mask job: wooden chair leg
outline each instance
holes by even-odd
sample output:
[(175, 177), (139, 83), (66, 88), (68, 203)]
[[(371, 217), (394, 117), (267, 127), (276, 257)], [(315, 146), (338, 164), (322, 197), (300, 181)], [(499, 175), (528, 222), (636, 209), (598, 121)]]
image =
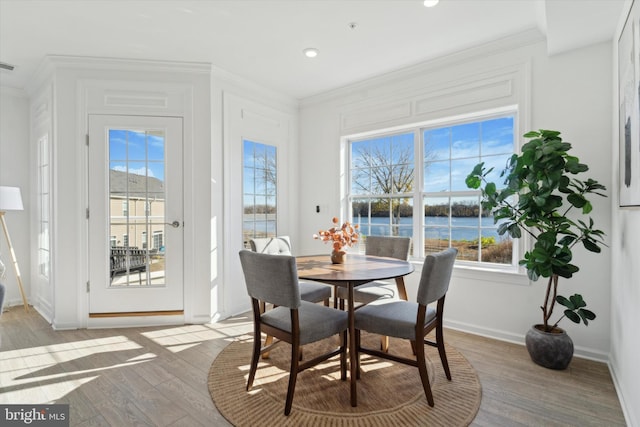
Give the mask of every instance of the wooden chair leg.
[(356, 329), (355, 333), (356, 345), (356, 379), (360, 379), (361, 370), (360, 369), (360, 357), (361, 339), (361, 331)]
[[(265, 347), (267, 347), (273, 343), (273, 336), (267, 335), (265, 339), (264, 346)], [(268, 359), (270, 355), (270, 352), (264, 352), (262, 355), (262, 359)]]
[[(259, 304), (259, 310), (260, 314), (264, 314), (266, 311), (266, 304), (264, 301), (260, 301)], [(273, 342), (273, 337), (267, 335), (265, 340), (264, 347), (266, 347), (272, 344)], [(262, 354), (262, 359), (268, 359), (269, 357), (269, 352), (266, 352)]]
[(381, 344), (380, 349), (381, 347), (381, 351), (387, 353), (389, 348), (389, 337), (387, 336), (381, 336)]
[(347, 377), (347, 339), (347, 334), (344, 330), (340, 335), (341, 344), (342, 348), (342, 351), (340, 355), (341, 379), (342, 381), (346, 381)]
[(254, 381), (261, 349), (261, 333), (258, 327), (256, 325), (254, 333), (253, 351), (250, 369), (249, 376), (247, 382), (246, 390), (249, 391)]
[(328, 298), (323, 301), (324, 302), (324, 306), (328, 307), (330, 306), (330, 302)]
[(289, 381), (284, 413), (287, 417), (291, 411), (292, 404), (296, 383), (299, 365), (299, 352), (300, 348), (298, 345), (292, 344), (291, 347), (291, 364), (290, 368)]
[(451, 375), (446, 354), (445, 349), (444, 343), (442, 323), (439, 321), (436, 327), (436, 342), (440, 357), (447, 379), (451, 381)]
[(429, 406), (434, 407), (434, 402), (433, 397), (429, 381), (427, 368), (425, 356), (424, 345), (421, 340), (417, 341), (423, 345), (416, 345), (416, 353), (417, 363), (421, 380), (423, 387)]

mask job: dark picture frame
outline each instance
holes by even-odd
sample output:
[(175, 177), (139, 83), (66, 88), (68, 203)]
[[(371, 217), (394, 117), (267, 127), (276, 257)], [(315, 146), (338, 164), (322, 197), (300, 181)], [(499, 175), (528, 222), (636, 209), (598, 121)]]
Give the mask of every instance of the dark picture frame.
[(631, 206), (640, 206), (640, 5), (638, 0), (633, 1), (618, 41), (618, 79), (619, 121), (619, 203), (620, 207)]

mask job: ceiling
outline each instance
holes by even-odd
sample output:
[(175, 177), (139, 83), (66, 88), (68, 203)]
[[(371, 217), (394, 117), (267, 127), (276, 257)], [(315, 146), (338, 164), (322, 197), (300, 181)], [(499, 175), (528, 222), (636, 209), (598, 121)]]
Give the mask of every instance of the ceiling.
[[(13, 71), (0, 70), (0, 86), (24, 88), (46, 55), (63, 55), (209, 63), (216, 67), (250, 80), (262, 86), (299, 99), (536, 27), (547, 39), (548, 52), (552, 54), (612, 39), (626, 0), (442, 0), (435, 8), (425, 8), (420, 0), (93, 0), (0, 0), (0, 61), (16, 66)], [(307, 59), (301, 52), (308, 47), (317, 48), (320, 52), (317, 58)]]

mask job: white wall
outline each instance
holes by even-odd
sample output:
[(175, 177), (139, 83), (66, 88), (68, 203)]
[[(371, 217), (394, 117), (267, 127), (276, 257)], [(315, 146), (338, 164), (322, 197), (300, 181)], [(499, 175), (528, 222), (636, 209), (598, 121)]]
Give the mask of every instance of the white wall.
[(212, 251), (223, 248), (212, 284), (212, 318), (217, 319), (241, 313), (250, 309), (250, 300), (246, 293), (238, 253), (242, 248), (242, 138), (277, 146), (278, 155), (278, 233), (282, 235), (292, 235), (294, 248), (298, 220), (297, 213), (298, 199), (292, 195), (298, 194), (297, 166), (298, 105), (296, 100), (263, 88), (220, 69), (214, 69), (212, 81), (212, 177), (214, 189), (212, 204), (213, 218), (219, 218), (216, 229), (217, 240), (223, 246), (212, 247)]
[[(619, 208), (618, 190), (619, 186), (619, 137), (617, 109), (615, 107), (611, 118), (614, 124), (611, 135), (611, 171), (612, 177), (611, 196), (612, 221), (611, 244), (612, 272), (610, 281), (612, 289), (611, 302), (611, 344), (610, 365), (629, 426), (640, 426), (640, 333), (638, 329), (640, 319), (640, 207)], [(613, 44), (614, 54), (612, 59), (614, 96), (612, 96), (614, 106), (620, 105), (617, 92), (618, 84), (617, 51), (615, 41)], [(628, 2), (622, 13), (614, 40), (618, 40), (623, 24), (631, 6)]]
[[(3, 87), (0, 91), (0, 186), (20, 187), (25, 211), (7, 211), (5, 218), (15, 252), (27, 298), (31, 302), (31, 286), (29, 275), (31, 259), (29, 222), (31, 213), (29, 161), (30, 150), (29, 143), (29, 103), (27, 94), (22, 91)], [(5, 277), (0, 279), (7, 287), (5, 306), (22, 305), (22, 300), (4, 233), (0, 230), (0, 256), (6, 267)]]
[[(592, 166), (591, 175), (609, 187), (610, 182), (611, 86), (611, 45), (606, 43), (549, 58), (546, 54), (546, 43), (531, 32), (507, 40), (503, 40), (406, 70), (384, 76), (302, 101), (300, 146), (300, 230), (301, 248), (306, 254), (327, 251), (320, 243), (311, 239), (311, 235), (327, 225), (331, 217), (342, 212), (339, 175), (340, 137), (346, 134), (417, 122), (504, 105), (520, 104), (520, 131), (524, 131), (541, 128), (560, 130), (568, 141), (574, 143), (573, 153)], [(521, 342), (531, 325), (540, 321), (544, 285), (538, 283), (530, 284), (521, 276), (479, 273), (457, 269), (447, 298), (446, 319), (448, 326), (498, 338)], [(609, 354), (610, 308), (610, 254), (596, 255), (578, 250), (574, 256), (581, 270), (572, 280), (562, 280), (561, 287), (563, 294), (581, 293), (599, 317), (586, 328), (567, 321), (563, 323), (576, 344), (576, 354), (606, 360)], [(610, 235), (609, 199), (595, 201), (594, 221)], [(409, 291), (415, 292), (419, 273), (414, 273), (408, 279)], [(316, 204), (324, 207), (319, 214), (311, 213)]]
[[(612, 273), (611, 349), (610, 362), (623, 407), (627, 408), (626, 413), (629, 426), (640, 426), (640, 361), (640, 333), (638, 329), (640, 322), (640, 259), (640, 209), (619, 209), (614, 203), (613, 210), (613, 238), (611, 251), (612, 255)], [(613, 168), (617, 168), (616, 162)]]
[[(199, 86), (194, 91), (194, 102), (191, 106), (196, 129), (191, 129), (193, 142), (186, 148), (185, 199), (189, 205), (186, 221), (196, 232), (185, 236), (190, 263), (185, 272), (185, 280), (196, 284), (190, 298), (185, 298), (185, 313), (188, 322), (205, 322), (222, 318), (247, 310), (249, 303), (237, 263), (237, 245), (242, 239), (241, 230), (237, 237), (229, 231), (238, 229), (238, 215), (225, 215), (225, 206), (240, 202), (242, 191), (238, 182), (225, 182), (225, 170), (241, 170), (241, 163), (225, 165), (225, 156), (230, 147), (223, 137), (234, 130), (224, 128), (224, 96), (233, 96), (281, 118), (287, 134), (286, 143), (279, 149), (284, 161), (279, 167), (284, 173), (279, 190), (285, 201), (281, 206), (279, 233), (291, 235), (295, 245), (297, 225), (297, 199), (290, 196), (298, 193), (298, 164), (290, 159), (297, 159), (298, 104), (295, 99), (267, 90), (223, 70), (214, 68), (214, 74), (192, 79), (179, 71), (182, 65), (167, 63), (160, 64), (91, 58), (52, 57), (40, 70), (30, 89), (30, 100), (24, 92), (3, 88), (0, 94), (2, 103), (0, 135), (0, 185), (21, 185), (26, 211), (20, 216), (16, 213), (7, 213), (7, 219), (14, 231), (13, 242), (22, 267), (27, 292), (31, 291), (29, 276), (35, 277), (38, 269), (29, 269), (31, 253), (34, 257), (37, 246), (34, 239), (29, 243), (30, 198), (35, 198), (35, 183), (31, 183), (29, 168), (35, 165), (38, 150), (29, 147), (30, 138), (35, 143), (42, 132), (49, 131), (55, 164), (53, 168), (54, 206), (53, 254), (52, 289), (46, 284), (37, 288), (33, 299), (38, 302), (38, 309), (56, 328), (63, 329), (85, 326), (87, 310), (84, 289), (87, 273), (86, 260), (81, 249), (86, 242), (84, 229), (85, 187), (83, 148), (87, 108), (83, 87), (97, 85), (125, 90), (137, 81), (176, 84), (190, 82)], [(21, 303), (12, 271), (8, 270), (6, 279), (11, 303)], [(30, 136), (29, 106), (36, 126), (40, 128)], [(1, 241), (0, 250), (6, 254), (5, 244)], [(55, 125), (39, 125), (55, 120)]]
[[(53, 290), (51, 322), (57, 330), (98, 325), (88, 319), (89, 306), (85, 284), (88, 279), (87, 227), (84, 212), (88, 205), (87, 194), (88, 177), (85, 140), (89, 114), (128, 114), (180, 116), (184, 118), (184, 158), (187, 165), (184, 170), (184, 281), (185, 285), (184, 322), (205, 322), (209, 320), (211, 309), (207, 296), (210, 289), (209, 272), (208, 242), (199, 236), (209, 234), (210, 218), (208, 207), (210, 199), (210, 101), (209, 96), (210, 70), (208, 65), (200, 64), (166, 63), (67, 57), (49, 57), (33, 82), (32, 97), (35, 112), (40, 102), (50, 92), (53, 97), (48, 112), (52, 122), (51, 148), (53, 155), (53, 177), (52, 181), (53, 219), (51, 229), (53, 262), (51, 281)], [(180, 108), (168, 101), (160, 106), (145, 102), (145, 94), (162, 97), (173, 91), (179, 94)], [(124, 103), (109, 103), (107, 96), (90, 97), (90, 88), (118, 94), (129, 101)], [(35, 165), (34, 150), (27, 164)], [(140, 318), (138, 323), (159, 321)], [(45, 300), (47, 295), (38, 295), (39, 300)], [(112, 320), (98, 320), (105, 325)]]

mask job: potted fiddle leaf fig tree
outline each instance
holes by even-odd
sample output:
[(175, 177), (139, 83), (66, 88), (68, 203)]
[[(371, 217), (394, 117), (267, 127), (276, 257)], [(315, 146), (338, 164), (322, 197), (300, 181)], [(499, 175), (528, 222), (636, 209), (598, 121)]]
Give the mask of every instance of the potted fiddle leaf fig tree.
[[(573, 343), (564, 330), (558, 327), (558, 323), (565, 317), (574, 322), (587, 324), (597, 316), (586, 308), (586, 303), (580, 294), (575, 294), (567, 298), (558, 294), (559, 278), (570, 279), (580, 268), (573, 263), (573, 250), (578, 244), (590, 252), (601, 253), (604, 233), (594, 227), (594, 221), (588, 216), (593, 207), (588, 197), (593, 195), (605, 197), (604, 186), (591, 178), (581, 179), (580, 175), (588, 171), (588, 166), (580, 162), (578, 158), (569, 154), (571, 144), (563, 141), (558, 131), (541, 130), (529, 132), (523, 136), (529, 139), (522, 147), (521, 153), (513, 155), (501, 175), (504, 179), (504, 186), (499, 187), (487, 178), (494, 168), (486, 169), (483, 163), (477, 164), (465, 180), (469, 188), (481, 190), (481, 204), (483, 209), (492, 213), (500, 235), (508, 234), (512, 238), (519, 238), (526, 233), (531, 237), (534, 246), (525, 253), (519, 263), (525, 267), (530, 280), (535, 281), (542, 277), (548, 279), (542, 306), (542, 323), (531, 328), (526, 336), (527, 348), (533, 361), (548, 368), (565, 370), (573, 355)], [(564, 313), (553, 323), (551, 319), (557, 304), (564, 306)]]

